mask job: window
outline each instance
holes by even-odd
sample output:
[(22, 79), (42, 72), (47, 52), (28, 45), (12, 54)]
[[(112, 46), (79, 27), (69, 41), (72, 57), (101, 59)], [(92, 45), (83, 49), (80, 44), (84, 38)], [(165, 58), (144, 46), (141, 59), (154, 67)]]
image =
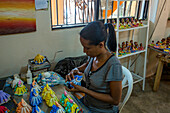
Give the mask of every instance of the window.
[(95, 20), (95, 16), (96, 12), (95, 8), (96, 0), (51, 0), (51, 12), (52, 24), (52, 28), (65, 28), (79, 26), (86, 25), (87, 23)]
[[(140, 19), (146, 19), (147, 17), (148, 8), (149, 2), (148, 0), (143, 0), (141, 1), (120, 1), (119, 12), (119, 18), (134, 17)], [(108, 8), (107, 19), (110, 19), (117, 18), (117, 1), (115, 1), (109, 0), (108, 4)], [(105, 19), (105, 8), (106, 0), (100, 0), (99, 7), (99, 20)]]
[[(105, 8), (106, 0), (51, 0), (51, 15), (52, 27), (53, 29), (60, 28), (65, 28), (81, 26), (85, 25), (90, 22), (96, 20), (104, 20), (105, 18)], [(138, 19), (147, 19), (149, 1), (147, 0), (143, 0), (141, 1), (121, 1), (120, 4), (120, 11), (119, 13), (120, 17), (118, 18), (134, 17)], [(107, 19), (110, 19), (117, 18), (117, 1), (115, 1), (109, 0), (108, 7)]]

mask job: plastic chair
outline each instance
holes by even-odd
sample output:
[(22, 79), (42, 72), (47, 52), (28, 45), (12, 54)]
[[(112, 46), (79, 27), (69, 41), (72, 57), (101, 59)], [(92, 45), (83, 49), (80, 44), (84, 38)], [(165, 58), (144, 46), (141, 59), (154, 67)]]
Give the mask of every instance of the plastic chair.
[(131, 73), (126, 67), (122, 66), (122, 70), (124, 77), (123, 81), (122, 82), (122, 89), (127, 86), (128, 86), (128, 90), (126, 94), (125, 98), (124, 98), (122, 103), (120, 103), (119, 108), (119, 113), (123, 110), (122, 109), (128, 100), (132, 92), (133, 86), (133, 78)]

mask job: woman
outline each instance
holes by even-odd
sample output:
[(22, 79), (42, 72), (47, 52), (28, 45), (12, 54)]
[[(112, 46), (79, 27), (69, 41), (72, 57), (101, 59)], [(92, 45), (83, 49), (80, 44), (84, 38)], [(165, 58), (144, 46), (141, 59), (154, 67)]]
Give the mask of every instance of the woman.
[[(120, 101), (121, 97), (122, 89), (122, 68), (120, 63), (116, 56), (109, 51), (115, 52), (116, 50), (116, 38), (114, 29), (112, 25), (110, 24), (105, 25), (101, 22), (100, 21), (96, 21), (90, 23), (80, 31), (80, 41), (83, 47), (83, 50), (85, 54), (89, 56), (89, 60), (84, 64), (79, 67), (74, 69), (67, 75), (66, 76), (66, 81), (70, 81), (76, 74), (81, 75), (83, 72), (85, 76), (86, 87), (84, 87), (70, 83), (75, 87), (71, 89), (65, 88), (69, 91), (74, 92), (83, 92), (86, 94), (84, 98), (83, 102), (89, 109), (92, 113), (99, 113), (103, 112), (108, 113), (117, 113), (118, 111), (118, 105)], [(106, 28), (109, 27), (109, 35), (107, 39), (107, 32)]]

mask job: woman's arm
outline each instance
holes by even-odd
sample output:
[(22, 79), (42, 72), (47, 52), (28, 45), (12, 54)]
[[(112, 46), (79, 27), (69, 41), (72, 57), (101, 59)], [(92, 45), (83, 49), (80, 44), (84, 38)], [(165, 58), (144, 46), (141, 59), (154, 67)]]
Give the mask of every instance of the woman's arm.
[(121, 99), (122, 91), (122, 81), (112, 81), (111, 80), (110, 85), (111, 94), (98, 93), (98, 92), (93, 91), (81, 86), (73, 84), (74, 83), (70, 83), (75, 87), (72, 89), (66, 89), (69, 91), (76, 92), (78, 91), (83, 92), (95, 98), (104, 102), (106, 102), (114, 105), (118, 105)]

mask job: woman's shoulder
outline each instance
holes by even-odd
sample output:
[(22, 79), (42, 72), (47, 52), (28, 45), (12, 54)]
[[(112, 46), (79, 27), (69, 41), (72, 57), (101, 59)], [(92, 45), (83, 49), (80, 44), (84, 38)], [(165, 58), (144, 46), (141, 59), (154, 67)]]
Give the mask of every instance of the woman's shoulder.
[(114, 55), (113, 54), (109, 60), (108, 59), (108, 64), (112, 65), (119, 64), (120, 64), (120, 62), (118, 58)]

